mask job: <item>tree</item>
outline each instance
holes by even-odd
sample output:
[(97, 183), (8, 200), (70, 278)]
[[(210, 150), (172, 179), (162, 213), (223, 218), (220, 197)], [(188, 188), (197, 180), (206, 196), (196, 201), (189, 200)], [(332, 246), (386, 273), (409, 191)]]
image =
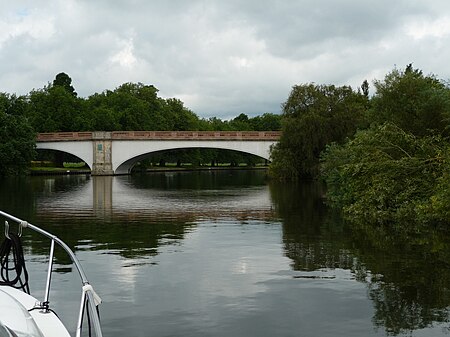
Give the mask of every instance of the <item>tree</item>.
[(364, 80), (361, 86), (361, 89), (363, 94), (367, 99), (369, 96), (369, 84), (367, 80)]
[(163, 114), (167, 125), (169, 130), (186, 131), (190, 131), (199, 130), (200, 125), (198, 116), (190, 110), (184, 107), (184, 103), (180, 100), (175, 98), (166, 99), (163, 105)]
[(206, 120), (203, 120), (204, 130), (209, 131), (229, 131), (232, 129), (231, 128), (228, 122), (224, 121), (219, 118), (216, 117), (212, 117)]
[(81, 117), (82, 124), (78, 127), (82, 131), (110, 131), (121, 130), (121, 126), (119, 121), (119, 117), (115, 110), (110, 107), (107, 103), (107, 97), (105, 93), (97, 94), (89, 96), (89, 98), (81, 101), (82, 105), (81, 111), (82, 119)]
[(7, 111), (14, 111), (15, 100), (11, 99), (7, 102), (8, 95), (0, 94), (0, 101), (6, 104), (8, 108), (6, 110), (4, 105), (0, 107), (0, 176), (5, 175), (22, 173), (26, 171), (30, 162), (35, 157), (35, 133), (25, 117), (21, 115), (8, 113)]
[(145, 85), (141, 83), (124, 83), (113, 91), (106, 91), (105, 96), (104, 103), (108, 109), (113, 110), (113, 115), (117, 117), (122, 130), (167, 130), (168, 126), (163, 114), (162, 99), (157, 96), (158, 89), (151, 85)]
[(370, 129), (358, 132), (355, 137), (344, 145), (331, 144), (324, 153), (322, 160), (322, 173), (326, 180), (328, 190), (327, 195), (330, 202), (342, 209), (347, 216), (354, 221), (375, 225), (390, 225), (401, 229), (406, 228), (416, 230), (425, 224), (436, 226), (450, 226), (449, 190), (450, 154), (450, 144), (440, 136), (417, 137), (411, 133), (403, 130), (391, 123), (380, 125), (374, 125)]
[(76, 94), (74, 87), (70, 84), (72, 83), (72, 79), (66, 73), (62, 72), (58, 74), (57, 74), (53, 82), (53, 86), (59, 86), (63, 88), (69, 93), (75, 97), (77, 96), (77, 92)]
[(281, 130), (281, 115), (277, 114), (269, 113), (264, 113), (263, 115), (254, 117), (249, 120), (254, 130), (259, 131), (277, 131)]
[(0, 93), (0, 110), (10, 115), (21, 116), (25, 115), (27, 110), (27, 98), (24, 96), (17, 96), (14, 94)]
[(450, 195), (450, 145), (449, 141), (450, 123), (450, 90), (445, 83), (432, 76), (424, 76), (422, 72), (409, 64), (403, 72), (396, 69), (386, 75), (384, 81), (375, 81), (376, 93), (371, 101), (369, 117), (372, 126), (366, 130), (360, 131), (344, 145), (336, 144), (329, 145), (322, 158), (322, 172), (328, 187), (328, 199), (332, 205), (342, 209), (351, 221), (381, 226), (390, 226), (412, 232), (420, 231), (426, 226), (450, 228), (450, 209), (448, 202)]
[(230, 127), (234, 130), (239, 131), (252, 131), (253, 127), (247, 114), (242, 113), (236, 117), (229, 122)]
[(396, 69), (386, 75), (383, 81), (374, 81), (376, 92), (372, 100), (371, 119), (376, 122), (381, 123), (388, 121), (393, 123), (400, 127), (402, 130), (411, 132), (417, 136), (422, 136), (434, 134), (450, 135), (448, 119), (450, 115), (450, 91), (445, 83), (437, 79), (434, 75), (424, 76), (421, 70), (415, 69), (410, 63), (403, 72)]
[(335, 142), (343, 142), (345, 138), (353, 135), (357, 128), (364, 123), (365, 99), (361, 94), (354, 92), (349, 86), (337, 87), (330, 85), (323, 85), (305, 84), (294, 86), (287, 101), (283, 104), (282, 127), (282, 135), (278, 144), (273, 148), (271, 153), (272, 159), (271, 172), (274, 176), (284, 179), (313, 178), (318, 176), (318, 171), (320, 153), (328, 143)]
[(40, 132), (78, 131), (80, 130), (82, 122), (81, 108), (82, 110), (81, 100), (70, 93), (62, 86), (48, 86), (42, 89), (31, 91), (28, 97), (29, 101), (27, 115), (35, 131)]

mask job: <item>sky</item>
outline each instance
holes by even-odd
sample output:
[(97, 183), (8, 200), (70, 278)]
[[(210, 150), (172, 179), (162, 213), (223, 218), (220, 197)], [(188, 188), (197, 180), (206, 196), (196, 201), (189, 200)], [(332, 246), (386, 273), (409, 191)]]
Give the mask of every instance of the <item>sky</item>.
[(450, 1), (446, 0), (244, 0), (21, 0), (6, 1), (0, 2), (0, 92), (22, 95), (50, 84), (58, 73), (64, 72), (72, 78), (72, 84), (80, 97), (114, 89), (126, 82), (139, 82), (157, 87), (161, 98), (175, 97), (183, 101), (187, 107), (201, 117), (233, 118), (241, 113), (253, 116), (268, 112), (281, 113), (282, 106), (294, 85), (309, 83), (359, 86), (366, 78), (372, 86), (373, 80), (383, 80), (384, 76), (395, 68), (403, 69), (411, 63), (426, 74), (433, 74), (444, 80), (450, 80)]

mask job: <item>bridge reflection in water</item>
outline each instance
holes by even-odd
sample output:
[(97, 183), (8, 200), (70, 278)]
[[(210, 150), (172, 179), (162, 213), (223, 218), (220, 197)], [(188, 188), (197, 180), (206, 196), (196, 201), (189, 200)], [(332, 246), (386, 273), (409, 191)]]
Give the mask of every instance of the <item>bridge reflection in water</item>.
[[(175, 183), (177, 173), (161, 173), (156, 176), (166, 188), (150, 188), (134, 185), (134, 178), (125, 176), (120, 177), (106, 176), (84, 177), (85, 181), (68, 193), (49, 193), (38, 199), (37, 211), (40, 216), (56, 218), (61, 217), (67, 218), (68, 214), (73, 214), (77, 217), (93, 217), (107, 220), (112, 218), (119, 219), (125, 218), (131, 221), (137, 221), (143, 218), (147, 221), (158, 220), (179, 220), (190, 222), (206, 219), (222, 219), (231, 218), (244, 221), (249, 219), (265, 221), (276, 217), (270, 196), (269, 187), (266, 185), (227, 189), (187, 189), (177, 190), (169, 188), (171, 183)], [(53, 186), (50, 179), (46, 186)]]

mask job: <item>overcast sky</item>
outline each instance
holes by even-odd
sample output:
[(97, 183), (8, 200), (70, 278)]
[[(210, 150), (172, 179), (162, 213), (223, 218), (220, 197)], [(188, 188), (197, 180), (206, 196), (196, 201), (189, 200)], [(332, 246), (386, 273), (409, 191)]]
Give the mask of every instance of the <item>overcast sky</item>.
[(281, 104), (286, 100), (293, 85), (312, 82), (320, 84), (350, 85), (355, 88), (366, 78), (370, 83), (375, 79), (381, 79), (395, 67), (403, 69), (410, 62), (428, 74), (432, 73), (445, 80), (450, 79), (450, 0), (379, 0), (375, 1), (353, 0), (212, 0), (208, 1), (182, 0), (2, 0), (0, 4), (0, 92), (26, 94), (32, 90), (42, 88), (60, 72), (65, 72), (73, 79), (72, 83), (79, 95), (83, 97), (108, 89), (112, 90), (126, 82), (140, 82), (156, 86), (164, 98), (175, 97), (184, 101), (186, 106), (202, 117), (231, 118), (243, 112), (252, 116), (266, 112), (279, 113)]

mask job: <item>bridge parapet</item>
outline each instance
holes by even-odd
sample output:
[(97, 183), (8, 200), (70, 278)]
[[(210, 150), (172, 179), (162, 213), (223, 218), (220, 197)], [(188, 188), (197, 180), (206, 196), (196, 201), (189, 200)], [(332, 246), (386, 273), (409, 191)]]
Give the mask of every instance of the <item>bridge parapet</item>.
[(57, 132), (53, 133), (38, 133), (36, 141), (37, 139), (38, 143), (40, 141), (77, 141), (93, 140), (93, 132)]
[(124, 140), (181, 140), (260, 140), (279, 140), (281, 133), (276, 131), (115, 131), (111, 133), (112, 139), (117, 140), (123, 139)]
[(45, 133), (39, 133), (37, 137), (37, 141), (79, 141), (105, 139), (118, 140), (244, 140), (248, 140), (255, 141), (259, 140), (274, 141), (279, 140), (281, 132), (275, 131), (113, 131), (111, 132), (67, 132)]

